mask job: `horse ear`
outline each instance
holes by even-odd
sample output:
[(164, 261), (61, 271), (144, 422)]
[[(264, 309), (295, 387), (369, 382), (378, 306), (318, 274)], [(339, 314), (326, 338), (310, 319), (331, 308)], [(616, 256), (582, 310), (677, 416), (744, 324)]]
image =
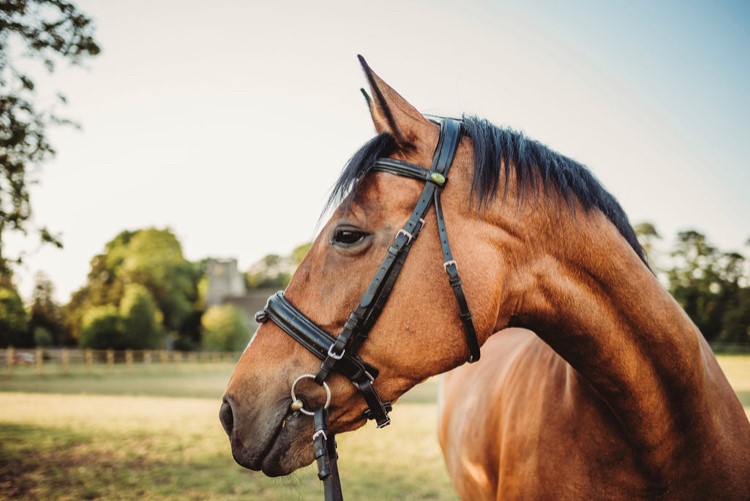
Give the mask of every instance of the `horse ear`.
[(392, 135), (401, 147), (413, 147), (418, 137), (424, 137), (427, 130), (435, 128), (433, 124), (426, 119), (409, 103), (375, 73), (361, 55), (358, 57), (369, 83), (372, 95), (371, 99), (363, 88), (362, 91), (368, 104), (375, 128), (378, 133), (386, 132)]

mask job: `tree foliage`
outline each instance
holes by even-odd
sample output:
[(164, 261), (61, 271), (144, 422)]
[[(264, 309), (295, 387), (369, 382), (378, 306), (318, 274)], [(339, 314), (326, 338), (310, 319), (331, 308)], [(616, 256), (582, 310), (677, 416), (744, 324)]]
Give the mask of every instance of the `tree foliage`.
[[(171, 231), (150, 228), (136, 231), (123, 231), (105, 245), (104, 252), (93, 257), (86, 285), (74, 293), (66, 310), (68, 322), (75, 335), (83, 339), (84, 317), (91, 308), (110, 305), (121, 310), (124, 326), (128, 325), (127, 315), (123, 308), (132, 301), (140, 305), (135, 309), (142, 312), (139, 322), (144, 322), (143, 339), (130, 339), (129, 346), (152, 346), (152, 340), (161, 337), (165, 331), (187, 338), (183, 345), (195, 345), (199, 340), (200, 313), (197, 309), (198, 295), (197, 284), (201, 276), (200, 267), (186, 260), (183, 255), (180, 243)], [(154, 317), (158, 324), (158, 334), (150, 323)], [(148, 314), (152, 304), (156, 316)]]
[(293, 249), (289, 255), (282, 256), (275, 254), (270, 254), (265, 256), (260, 260), (252, 265), (245, 276), (246, 285), (248, 289), (269, 288), (276, 288), (283, 289), (288, 285), (294, 272), (304, 258), (311, 247), (311, 241), (300, 245)]
[(97, 349), (122, 349), (130, 347), (123, 343), (124, 337), (124, 329), (122, 319), (117, 308), (113, 305), (102, 305), (93, 307), (87, 310), (82, 319), (80, 343), (81, 347)]
[[(62, 308), (53, 300), (54, 285), (46, 274), (39, 272), (36, 277), (36, 281), (34, 289), (32, 293), (32, 301), (30, 309), (30, 318), (29, 329), (36, 340), (38, 331), (40, 339), (46, 339), (45, 335), (49, 337), (49, 341), (46, 344), (57, 345), (62, 345), (69, 344), (70, 340), (69, 331), (65, 323)], [(34, 344), (44, 344), (37, 341)]]
[[(8, 232), (27, 233), (31, 214), (31, 209), (28, 186), (32, 182), (31, 167), (49, 159), (56, 154), (46, 135), (49, 124), (64, 124), (69, 122), (59, 117), (54, 110), (40, 107), (36, 94), (36, 85), (30, 73), (21, 69), (20, 60), (29, 59), (40, 61), (51, 74), (60, 60), (77, 64), (87, 57), (96, 55), (101, 51), (93, 36), (93, 22), (71, 2), (66, 0), (5, 0), (0, 3), (0, 273), (9, 274), (13, 263), (21, 258), (5, 255), (4, 238)], [(45, 227), (35, 228), (42, 241), (61, 246), (59, 240)], [(59, 101), (65, 103), (64, 95), (58, 94)]]
[(204, 349), (215, 351), (234, 351), (241, 350), (248, 343), (250, 336), (250, 329), (241, 312), (234, 305), (216, 305), (208, 308), (204, 314), (202, 319), (203, 335), (203, 345)]
[(18, 347), (32, 346), (33, 342), (32, 338), (28, 334), (28, 316), (18, 292), (9, 280), (0, 280), (0, 347), (6, 347), (11, 345)]
[(124, 339), (123, 344), (132, 349), (150, 349), (159, 348), (163, 341), (163, 329), (161, 325), (162, 315), (148, 289), (141, 284), (129, 284), (125, 288), (119, 311), (122, 321)]
[(296, 266), (293, 260), (290, 256), (282, 256), (275, 254), (270, 254), (265, 256), (260, 260), (252, 265), (245, 276), (246, 280), (246, 284), (249, 289), (258, 288), (277, 288), (284, 289), (289, 282)]
[(672, 263), (667, 272), (668, 285), (671, 293), (701, 331), (707, 340), (714, 342), (735, 343), (750, 343), (750, 274), (745, 257), (737, 252), (723, 252), (709, 242), (705, 235), (695, 230), (687, 230), (678, 233), (676, 243), (671, 253)]

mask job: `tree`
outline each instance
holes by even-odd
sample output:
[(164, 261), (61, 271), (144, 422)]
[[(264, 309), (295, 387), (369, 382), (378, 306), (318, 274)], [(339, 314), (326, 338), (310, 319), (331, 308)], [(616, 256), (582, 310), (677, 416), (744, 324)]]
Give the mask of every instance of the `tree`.
[(669, 289), (674, 297), (709, 341), (745, 342), (750, 339), (746, 320), (750, 315), (746, 298), (748, 289), (745, 285), (749, 279), (744, 256), (736, 252), (722, 252), (708, 242), (704, 235), (694, 230), (679, 232), (676, 246), (671, 254), (674, 260), (672, 269), (668, 270)]
[[(52, 73), (60, 59), (76, 65), (87, 57), (96, 55), (101, 51), (93, 36), (94, 27), (91, 19), (79, 11), (72, 2), (65, 0), (6, 0), (0, 3), (0, 274), (10, 274), (12, 265), (21, 259), (8, 256), (4, 247), (5, 235), (9, 232), (28, 234), (31, 210), (28, 186), (34, 181), (30, 168), (54, 156), (55, 151), (47, 138), (47, 125), (70, 124), (57, 115), (53, 109), (42, 109), (36, 102), (36, 85), (30, 74), (21, 70), (15, 62), (24, 59), (35, 59), (41, 61), (48, 72)], [(44, 227), (34, 228), (43, 242), (61, 246), (60, 240)], [(58, 94), (59, 101), (64, 104), (66, 100), (62, 94)]]
[(274, 254), (269, 254), (251, 266), (246, 275), (246, 284), (248, 288), (285, 288), (289, 282), (296, 266), (293, 260), (290, 256), (282, 256)]
[(164, 339), (161, 323), (161, 315), (151, 294), (145, 287), (139, 284), (130, 284), (125, 287), (124, 295), (120, 305), (120, 314), (123, 324), (124, 345), (133, 349), (152, 349), (160, 347)]
[(203, 347), (208, 350), (219, 351), (235, 351), (240, 350), (248, 343), (250, 336), (250, 330), (242, 314), (237, 308), (232, 305), (216, 305), (208, 308), (202, 317), (203, 337)]
[(265, 256), (260, 260), (252, 265), (245, 276), (246, 285), (249, 289), (260, 288), (285, 288), (288, 284), (294, 272), (311, 248), (311, 241), (300, 245), (294, 248), (290, 255), (281, 256), (276, 254), (270, 254)]
[(86, 286), (74, 293), (66, 310), (66, 315), (75, 335), (80, 336), (84, 316), (87, 310), (98, 306), (111, 305), (121, 309), (128, 286), (135, 284), (142, 286), (149, 294), (159, 312), (161, 330), (177, 334), (176, 346), (183, 348), (195, 346), (200, 341), (200, 312), (198, 308), (198, 291), (197, 284), (202, 274), (200, 267), (186, 260), (183, 255), (180, 243), (171, 230), (150, 229), (123, 231), (105, 245), (104, 252), (92, 258)]
[(719, 303), (719, 294), (721, 287), (719, 276), (717, 271), (719, 251), (709, 243), (704, 235), (694, 230), (687, 230), (679, 233), (676, 245), (671, 254), (674, 260), (673, 267), (668, 273), (670, 291), (679, 304), (684, 308), (686, 312), (708, 340), (714, 340), (719, 334), (721, 317), (721, 313), (717, 307)]
[(31, 346), (34, 342), (28, 335), (28, 315), (25, 309), (22, 301), (12, 282), (8, 279), (3, 279), (0, 276), (0, 347), (6, 347), (10, 345), (21, 347)]
[[(59, 345), (68, 344), (70, 340), (69, 332), (65, 324), (62, 310), (55, 302), (53, 298), (54, 286), (47, 275), (41, 272), (36, 275), (36, 283), (32, 295), (32, 302), (30, 310), (30, 318), (29, 329), (35, 339), (34, 344)], [(36, 341), (38, 331), (43, 344)], [(48, 342), (45, 336), (49, 337)]]
[(120, 349), (129, 348), (123, 343), (124, 337), (124, 329), (121, 317), (116, 307), (112, 305), (91, 307), (85, 314), (82, 321), (80, 345), (85, 348), (102, 349)]

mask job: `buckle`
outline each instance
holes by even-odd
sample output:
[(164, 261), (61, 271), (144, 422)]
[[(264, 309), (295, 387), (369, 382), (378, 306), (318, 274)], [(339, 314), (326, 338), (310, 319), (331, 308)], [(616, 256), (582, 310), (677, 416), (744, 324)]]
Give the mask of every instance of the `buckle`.
[(452, 265), (456, 267), (456, 271), (458, 271), (457, 262), (454, 260), (450, 260), (443, 263), (445, 272), (448, 273), (448, 267)]
[(335, 343), (334, 343), (330, 345), (330, 346), (327, 353), (329, 357), (336, 360), (340, 360), (344, 355), (346, 350), (344, 348), (340, 354), (336, 354), (334, 350), (335, 346)]
[(410, 243), (413, 238), (413, 235), (402, 228), (398, 231), (397, 236), (398, 238), (398, 235), (403, 234), (407, 239), (407, 244)]

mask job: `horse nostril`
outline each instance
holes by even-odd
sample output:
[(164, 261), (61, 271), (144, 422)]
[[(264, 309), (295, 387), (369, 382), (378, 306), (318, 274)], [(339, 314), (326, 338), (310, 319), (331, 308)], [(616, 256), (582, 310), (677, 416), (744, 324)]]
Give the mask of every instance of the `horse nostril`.
[(224, 400), (222, 404), (220, 409), (219, 416), (220, 420), (225, 431), (228, 435), (231, 435), (233, 428), (234, 420), (232, 407), (228, 401)]

